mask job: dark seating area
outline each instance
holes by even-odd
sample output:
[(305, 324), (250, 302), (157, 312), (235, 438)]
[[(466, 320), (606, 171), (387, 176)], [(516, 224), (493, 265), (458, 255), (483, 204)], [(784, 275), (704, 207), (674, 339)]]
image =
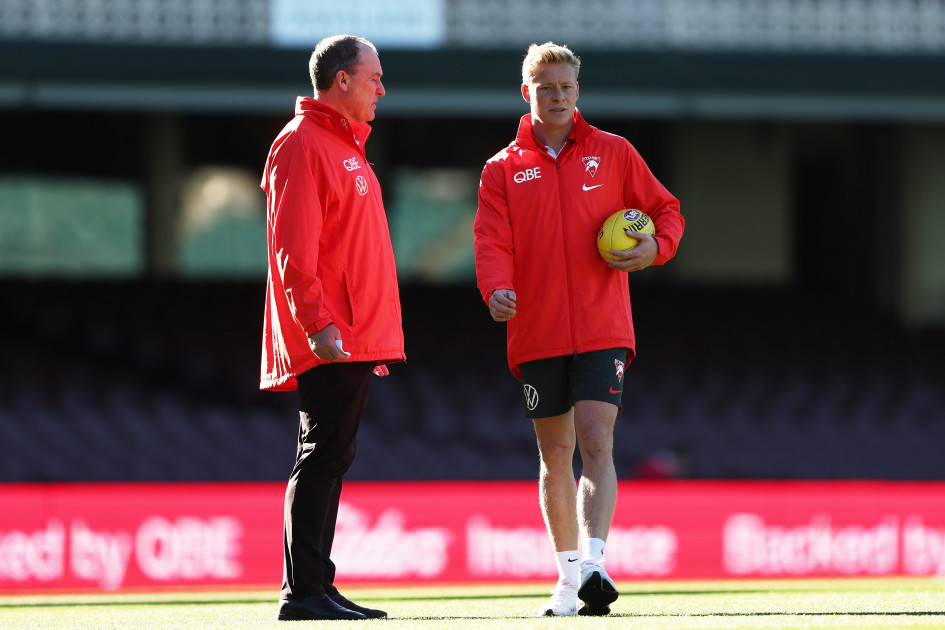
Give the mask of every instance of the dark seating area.
[[(633, 289), (639, 355), (628, 370), (623, 410), (618, 419), (615, 459), (622, 479), (642, 475), (652, 457), (671, 452), (675, 464), (664, 475), (692, 478), (840, 479), (943, 479), (945, 466), (936, 450), (945, 440), (945, 330), (911, 330), (859, 305), (789, 291), (641, 286)], [(284, 480), (292, 466), (297, 428), (294, 394), (257, 391), (264, 283), (66, 282), (0, 282), (0, 481), (189, 481)], [(522, 415), (519, 387), (505, 365), (504, 328), (491, 321), (474, 287), (408, 286), (402, 290), (408, 360), (374, 383), (350, 479), (532, 479), (538, 474), (532, 423)]]

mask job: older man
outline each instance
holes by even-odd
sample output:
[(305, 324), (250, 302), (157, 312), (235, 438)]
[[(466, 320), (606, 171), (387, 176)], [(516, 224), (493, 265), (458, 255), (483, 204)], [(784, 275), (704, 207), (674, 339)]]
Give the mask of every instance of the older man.
[[(384, 611), (362, 607), (343, 597), (334, 585), (335, 566), (330, 558), (343, 478), (353, 460), (358, 429), (366, 403), (372, 374), (387, 375), (387, 364), (405, 359), (395, 262), (378, 182), (364, 153), (377, 102), (385, 93), (377, 48), (364, 39), (343, 34), (320, 41), (311, 57), (310, 70), (316, 96), (297, 98), (294, 116), (271, 146), (261, 185), (267, 196), (269, 267), (260, 387), (269, 390), (298, 390), (300, 418), (296, 460), (285, 496), (284, 529), (284, 573), (278, 619), (360, 619), (387, 616)], [(363, 225), (371, 226), (371, 239), (363, 239)]]

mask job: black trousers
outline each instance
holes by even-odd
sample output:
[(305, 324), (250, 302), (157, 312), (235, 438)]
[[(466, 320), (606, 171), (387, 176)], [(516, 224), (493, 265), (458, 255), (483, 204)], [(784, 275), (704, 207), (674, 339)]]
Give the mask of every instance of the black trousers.
[(357, 432), (367, 402), (374, 362), (339, 362), (317, 366), (297, 377), (300, 417), (296, 460), (287, 486), (284, 511), (284, 570), (281, 598), (303, 598), (310, 595), (334, 593), (335, 566), (330, 557), (335, 530), (343, 479), (355, 456)]

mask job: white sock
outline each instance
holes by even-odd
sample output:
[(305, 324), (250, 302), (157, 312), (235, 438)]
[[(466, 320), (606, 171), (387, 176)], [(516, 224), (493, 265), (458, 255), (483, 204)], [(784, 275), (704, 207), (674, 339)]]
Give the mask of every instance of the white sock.
[(559, 574), (559, 581), (565, 582), (569, 584), (577, 586), (580, 582), (580, 570), (579, 553), (577, 549), (572, 551), (563, 551), (555, 553), (555, 559)]
[(582, 545), (583, 557), (583, 562), (590, 562), (599, 563), (603, 561), (603, 557), (605, 546), (605, 540), (598, 538), (590, 538), (584, 540)]

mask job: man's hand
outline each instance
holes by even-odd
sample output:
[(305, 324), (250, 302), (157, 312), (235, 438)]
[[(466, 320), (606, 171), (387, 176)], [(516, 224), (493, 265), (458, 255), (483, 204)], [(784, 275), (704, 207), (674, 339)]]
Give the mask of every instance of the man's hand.
[(490, 314), (495, 321), (501, 322), (505, 322), (512, 318), (516, 313), (516, 295), (514, 291), (506, 289), (494, 291), (489, 301), (489, 308)]
[(618, 260), (608, 260), (608, 265), (615, 270), (626, 272), (631, 272), (644, 269), (652, 264), (658, 252), (658, 246), (654, 238), (647, 234), (639, 232), (628, 232), (627, 234), (638, 241), (638, 245), (633, 250), (611, 250), (610, 254), (615, 256)]
[(309, 345), (314, 354), (323, 360), (332, 361), (342, 360), (348, 358), (350, 354), (342, 350), (336, 342), (341, 339), (339, 330), (334, 324), (330, 324), (309, 337)]

